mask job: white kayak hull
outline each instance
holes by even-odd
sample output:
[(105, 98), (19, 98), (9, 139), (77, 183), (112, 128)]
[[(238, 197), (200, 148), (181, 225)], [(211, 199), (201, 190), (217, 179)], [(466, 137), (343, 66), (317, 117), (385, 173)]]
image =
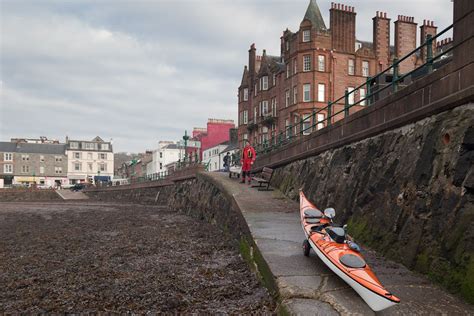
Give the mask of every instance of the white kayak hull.
[(388, 308), (392, 306), (398, 304), (368, 289), (357, 282), (351, 278), (342, 271), (328, 259), (310, 239), (308, 239), (309, 242), (314, 251), (323, 262), (327, 266), (336, 274), (357, 292), (360, 296), (368, 305), (372, 310), (376, 311), (380, 311)]

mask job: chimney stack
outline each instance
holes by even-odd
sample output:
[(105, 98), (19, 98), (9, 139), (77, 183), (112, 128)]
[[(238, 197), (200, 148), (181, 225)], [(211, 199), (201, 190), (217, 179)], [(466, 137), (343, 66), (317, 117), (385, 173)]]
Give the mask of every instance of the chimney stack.
[(344, 52), (353, 53), (355, 50), (355, 31), (356, 15), (354, 7), (337, 4), (332, 4), (330, 11), (330, 26), (332, 42), (332, 48), (337, 51)]
[(376, 15), (373, 19), (373, 34), (374, 52), (378, 62), (379, 68), (376, 72), (379, 72), (387, 68), (390, 63), (390, 20), (387, 16), (387, 12), (381, 12), (377, 11)]
[[(424, 44), (426, 42), (427, 36), (427, 35), (431, 35), (433, 38), (437, 33), (437, 28), (438, 27), (434, 26), (434, 22), (429, 20), (424, 20), (422, 26), (420, 26), (420, 45)], [(427, 53), (427, 49), (425, 46), (421, 51), (421, 57), (424, 63), (425, 62), (426, 62)], [(433, 40), (432, 44), (432, 48), (433, 54), (435, 53), (436, 45), (436, 40)]]
[[(416, 41), (417, 25), (414, 21), (414, 17), (399, 15), (398, 20), (394, 22), (395, 24), (395, 53), (396, 57), (400, 59), (416, 48)], [(403, 74), (409, 72), (415, 68), (416, 57), (417, 56), (413, 55), (401, 63), (399, 68), (399, 72)]]

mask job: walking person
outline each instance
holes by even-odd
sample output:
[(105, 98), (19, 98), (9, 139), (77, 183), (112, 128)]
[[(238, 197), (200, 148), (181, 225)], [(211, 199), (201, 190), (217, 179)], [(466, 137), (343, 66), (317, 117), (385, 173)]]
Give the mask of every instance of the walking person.
[(224, 168), (225, 172), (229, 172), (230, 170), (230, 161), (231, 159), (230, 152), (226, 152), (228, 153), (224, 156), (223, 160), (224, 164)]
[(251, 167), (253, 164), (256, 158), (256, 154), (255, 150), (251, 145), (249, 141), (250, 140), (245, 140), (245, 142), (246, 146), (244, 148), (242, 152), (242, 183), (245, 183), (246, 177), (247, 175), (248, 179), (248, 184), (251, 184), (251, 178), (250, 173)]

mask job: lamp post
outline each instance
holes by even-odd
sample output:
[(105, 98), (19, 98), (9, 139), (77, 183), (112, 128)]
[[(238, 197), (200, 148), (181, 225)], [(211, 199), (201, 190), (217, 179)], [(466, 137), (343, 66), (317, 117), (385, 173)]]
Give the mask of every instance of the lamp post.
[(187, 130), (185, 130), (185, 133), (183, 137), (184, 143), (184, 162), (186, 162), (187, 148), (187, 143), (190, 138), (187, 134)]

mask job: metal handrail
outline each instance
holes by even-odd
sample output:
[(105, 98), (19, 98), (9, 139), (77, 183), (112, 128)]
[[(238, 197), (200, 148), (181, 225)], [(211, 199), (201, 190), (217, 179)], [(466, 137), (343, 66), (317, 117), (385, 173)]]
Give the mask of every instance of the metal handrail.
[[(295, 125), (290, 124), (281, 132), (255, 147), (258, 154), (266, 153), (278, 148), (292, 141), (299, 136), (303, 136), (308, 130), (311, 134), (319, 124), (323, 124), (323, 128), (332, 124), (332, 119), (343, 112), (345, 117), (350, 116), (349, 109), (364, 102), (370, 106), (372, 98), (388, 88), (392, 88), (394, 92), (398, 91), (399, 82), (411, 75), (415, 72), (427, 66), (430, 74), (433, 70), (433, 62), (455, 49), (454, 45), (448, 49), (433, 57), (432, 45), (435, 40), (453, 28), (453, 23), (435, 36), (428, 35), (425, 42), (400, 59), (394, 58), (392, 65), (377, 74), (373, 77), (367, 77), (366, 81), (349, 92), (346, 89), (344, 95), (334, 101), (329, 101), (327, 106), (319, 109), (313, 109), (313, 112), (305, 119), (301, 118), (298, 124), (300, 124), (299, 133), (296, 132)], [(400, 64), (419, 51), (426, 47), (427, 51), (426, 56), (426, 62), (407, 73), (399, 76), (398, 71)], [(386, 73), (393, 73), (393, 79), (390, 85), (379, 88), (373, 93), (370, 86)], [(366, 88), (366, 93), (365, 97), (356, 102), (349, 103), (349, 95), (354, 94), (362, 88)], [(326, 110), (327, 114), (324, 119), (316, 121), (316, 114)], [(333, 113), (334, 105), (344, 106), (341, 110)], [(303, 128), (304, 125), (312, 122), (310, 126)], [(294, 128), (297, 135), (293, 135)], [(340, 103), (343, 99), (345, 103)]]

